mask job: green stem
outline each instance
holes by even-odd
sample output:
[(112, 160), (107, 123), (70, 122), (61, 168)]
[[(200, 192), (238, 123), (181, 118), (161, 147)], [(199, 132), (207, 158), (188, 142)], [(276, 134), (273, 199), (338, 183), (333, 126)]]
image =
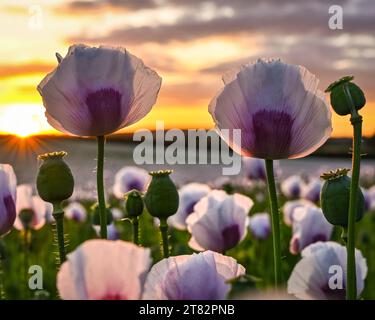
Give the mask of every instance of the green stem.
[(57, 241), (59, 253), (59, 264), (61, 265), (66, 259), (65, 245), (64, 236), (64, 212), (62, 208), (60, 203), (54, 203), (53, 206), (53, 216), (56, 222), (56, 227)]
[(0, 300), (5, 300), (6, 298), (5, 290), (4, 279), (3, 262), (3, 258), (0, 252)]
[(160, 218), (160, 224), (159, 228), (161, 232), (162, 242), (162, 246), (164, 259), (169, 257), (169, 252), (168, 233), (168, 227), (167, 222), (165, 218)]
[(344, 88), (346, 96), (351, 104), (351, 116), (350, 120), (353, 127), (352, 161), (352, 174), (350, 192), (348, 222), (347, 254), (347, 289), (346, 296), (347, 300), (357, 300), (356, 274), (355, 253), (355, 233), (356, 215), (359, 186), (360, 167), (361, 155), (362, 125), (362, 118), (356, 110), (347, 85)]
[[(29, 232), (30, 230), (27, 226), (24, 230), (23, 234), (24, 254), (24, 283), (26, 284), (26, 288), (29, 289), (27, 285), (28, 283), (28, 277), (29, 259), (29, 241), (28, 236), (29, 238)], [(29, 291), (26, 291), (25, 296), (26, 299), (28, 299), (29, 295)]]
[(345, 244), (347, 244), (348, 234), (348, 229), (347, 227), (343, 227), (342, 229), (341, 238), (343, 242), (343, 244), (347, 245)]
[(350, 190), (348, 225), (347, 257), (347, 300), (353, 300), (357, 298), (356, 277), (355, 250), (355, 240), (356, 232), (355, 234), (356, 215), (358, 194), (359, 186), (361, 142), (362, 128), (362, 116), (356, 117), (351, 116), (351, 122), (353, 126), (354, 133), (353, 142), (352, 171), (352, 176)]
[(107, 239), (107, 228), (106, 213), (106, 209), (104, 189), (104, 179), (103, 175), (104, 167), (104, 154), (105, 136), (98, 136), (97, 139), (98, 150), (97, 163), (97, 188), (98, 200), (100, 220), (100, 230), (101, 238)]
[(271, 213), (273, 246), (274, 264), (275, 287), (277, 288), (281, 282), (281, 258), (280, 241), (281, 243), (280, 231), (279, 212), (275, 181), (274, 174), (273, 164), (273, 160), (266, 159), (265, 162), (266, 166), (267, 180), (269, 197)]
[(132, 221), (133, 231), (133, 243), (137, 245), (139, 244), (139, 216), (132, 218), (131, 223)]

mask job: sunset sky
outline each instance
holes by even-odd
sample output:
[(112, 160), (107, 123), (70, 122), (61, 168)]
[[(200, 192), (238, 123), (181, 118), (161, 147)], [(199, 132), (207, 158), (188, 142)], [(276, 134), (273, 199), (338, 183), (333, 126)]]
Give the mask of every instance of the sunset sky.
[[(344, 75), (355, 75), (355, 80), (365, 91), (368, 103), (363, 110), (365, 135), (370, 136), (375, 135), (375, 0), (322, 0), (312, 1), (290, 0), (210, 0), (206, 1), (190, 0), (98, 0), (90, 1), (46, 0), (0, 0), (0, 132), (26, 136), (30, 134), (55, 132), (46, 122), (40, 96), (35, 88), (42, 78), (56, 66), (55, 51), (65, 55), (69, 46), (74, 43), (122, 46), (144, 60), (145, 64), (155, 69), (163, 77), (163, 83), (156, 106), (144, 120), (126, 130), (146, 127), (153, 128), (156, 120), (164, 120), (167, 127), (190, 128), (212, 128), (213, 123), (207, 109), (209, 101), (221, 86), (221, 75), (227, 70), (241, 63), (253, 61), (260, 57), (280, 58), (289, 63), (304, 65), (321, 79), (320, 87), (323, 91), (329, 83)], [(331, 30), (328, 26), (329, 14), (328, 9), (331, 4), (341, 5), (344, 13), (342, 30)], [(348, 119), (334, 116), (334, 136), (348, 136), (352, 132)]]

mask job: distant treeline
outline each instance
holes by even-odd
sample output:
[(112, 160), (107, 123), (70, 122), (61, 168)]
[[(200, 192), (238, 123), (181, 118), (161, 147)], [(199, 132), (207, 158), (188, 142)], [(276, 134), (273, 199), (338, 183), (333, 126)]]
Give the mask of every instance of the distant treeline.
[[(347, 157), (351, 152), (351, 144), (352, 142), (350, 138), (330, 138), (325, 144), (312, 154), (313, 156), (336, 157)], [(362, 148), (362, 152), (366, 158), (375, 158), (375, 135), (369, 138), (365, 137), (363, 139)], [(63, 140), (78, 139), (93, 139), (91, 138), (82, 138), (70, 136), (50, 135), (40, 135), (38, 136), (33, 136), (25, 139), (35, 139), (42, 140), (47, 143), (50, 141), (58, 139), (58, 140), (65, 139)], [(137, 144), (140, 142), (133, 142), (133, 136), (130, 132), (129, 134), (118, 134), (112, 135), (107, 138), (108, 141), (122, 143), (132, 143)], [(5, 141), (9, 139), (22, 139), (11, 135), (2, 135), (0, 138), (1, 141)], [(207, 145), (210, 149), (210, 143), (209, 139)], [(165, 142), (165, 145), (171, 144), (171, 142)], [(185, 130), (185, 137), (187, 132)], [(186, 146), (187, 144), (187, 138), (186, 140)]]

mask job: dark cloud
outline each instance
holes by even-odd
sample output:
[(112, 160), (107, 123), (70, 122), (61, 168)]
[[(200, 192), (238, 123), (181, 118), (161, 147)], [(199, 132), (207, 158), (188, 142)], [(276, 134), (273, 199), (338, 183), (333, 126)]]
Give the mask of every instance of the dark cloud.
[[(343, 3), (348, 7), (344, 7), (344, 30), (330, 30), (328, 26), (329, 15), (328, 10), (330, 4), (322, 1), (316, 2), (296, 2), (289, 0), (275, 2), (270, 0), (264, 3), (256, 1), (257, 4), (249, 5), (250, 1), (242, 7), (239, 4), (242, 0), (236, 0), (226, 5), (235, 8), (231, 16), (220, 16), (206, 21), (200, 15), (199, 8), (195, 11), (189, 11), (174, 24), (170, 25), (146, 26), (139, 27), (121, 28), (111, 31), (105, 36), (96, 38), (81, 36), (74, 37), (69, 41), (78, 42), (103, 43), (123, 43), (138, 44), (150, 42), (159, 43), (166, 43), (172, 41), (187, 41), (219, 35), (231, 35), (244, 33), (251, 34), (257, 33), (268, 34), (313, 34), (336, 35), (341, 32), (373, 34), (375, 27), (375, 2), (369, 2), (365, 0), (354, 6), (352, 2)], [(215, 3), (224, 3), (224, 1), (217, 1)]]
[[(265, 5), (293, 5), (300, 4), (302, 0), (93, 0), (89, 1), (79, 0), (74, 0), (67, 3), (64, 7), (72, 10), (91, 9), (110, 7), (114, 7), (119, 9), (134, 10), (134, 11), (142, 9), (152, 9), (158, 7), (189, 7), (193, 8), (205, 4), (210, 4), (219, 7), (227, 7), (239, 10), (246, 8), (250, 8), (256, 5), (262, 4)], [(335, 4), (344, 4), (351, 0), (336, 0)], [(326, 3), (326, 0), (315, 0), (314, 3)]]
[[(133, 11), (144, 9), (151, 9), (156, 7), (155, 1), (151, 0), (106, 0), (88, 1), (78, 0), (76, 1), (72, 1), (66, 4), (62, 8), (64, 12), (68, 11), (70, 13), (75, 13), (73, 12), (81, 13), (85, 11), (89, 12), (93, 10), (104, 9), (111, 7), (114, 8), (118, 8)], [(62, 10), (59, 7), (58, 10)]]
[[(224, 36), (231, 37), (237, 35), (261, 35), (264, 40), (262, 44), (263, 50), (256, 55), (250, 55), (235, 61), (224, 61), (220, 64), (208, 66), (200, 72), (207, 74), (220, 75), (225, 71), (238, 64), (254, 60), (259, 57), (280, 57), (290, 63), (305, 65), (322, 79), (322, 87), (326, 86), (329, 82), (345, 74), (356, 74), (359, 82), (369, 89), (375, 69), (375, 59), (373, 53), (367, 56), (361, 55), (364, 50), (370, 50), (374, 53), (375, 29), (375, 0), (337, 0), (332, 2), (324, 0), (311, 1), (289, 0), (213, 0), (209, 1), (191, 0), (167, 0), (153, 2), (157, 7), (166, 6), (186, 7), (186, 12), (175, 24), (121, 28), (110, 31), (107, 35), (100, 37), (87, 37), (79, 35), (69, 40), (71, 42), (85, 42), (98, 44), (129, 45), (137, 45), (145, 43), (154, 43), (165, 44), (171, 42), (186, 42), (218, 36)], [(328, 26), (329, 15), (328, 8), (334, 4), (343, 6), (344, 30), (331, 30)], [(149, 61), (150, 65), (162, 71), (179, 72), (179, 65), (172, 59), (157, 58)], [(211, 19), (205, 19), (202, 15), (202, 4), (212, 3), (219, 13), (221, 8), (230, 8), (227, 15), (218, 15)], [(170, 87), (166, 88), (169, 94), (177, 99), (180, 94), (189, 95), (190, 88), (194, 91), (194, 84), (189, 83), (182, 86)], [(366, 35), (372, 40), (367, 43), (363, 40), (355, 43), (348, 43), (344, 46), (338, 46), (336, 40), (341, 36), (355, 37)], [(357, 56), (349, 55), (348, 49), (355, 49), (361, 53)], [(295, 38), (292, 42), (285, 41), (286, 36)], [(341, 61), (344, 68), (338, 69), (337, 64)], [(150, 7), (146, 2), (140, 8)], [(122, 1), (122, 6), (126, 7), (126, 1)], [(372, 87), (369, 94), (374, 96)], [(201, 92), (202, 98), (206, 93)], [(345, 67), (345, 60), (349, 64)]]

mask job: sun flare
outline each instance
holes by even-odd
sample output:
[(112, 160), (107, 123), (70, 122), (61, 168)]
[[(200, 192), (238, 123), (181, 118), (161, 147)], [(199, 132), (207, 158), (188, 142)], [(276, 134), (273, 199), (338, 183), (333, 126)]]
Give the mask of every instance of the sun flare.
[(37, 104), (11, 104), (0, 107), (0, 133), (12, 134), (24, 138), (33, 135), (41, 133), (46, 133), (52, 130), (48, 124), (45, 118), (44, 114), (44, 110), (42, 106)]

